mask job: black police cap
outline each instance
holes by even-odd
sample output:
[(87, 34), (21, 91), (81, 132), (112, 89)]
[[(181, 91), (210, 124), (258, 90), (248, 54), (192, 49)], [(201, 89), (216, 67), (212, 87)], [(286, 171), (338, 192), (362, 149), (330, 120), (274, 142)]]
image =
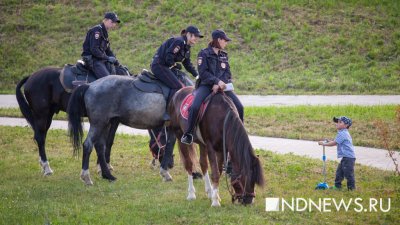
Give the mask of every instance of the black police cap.
[(216, 29), (218, 30), (214, 30), (212, 33), (212, 39), (219, 39), (217, 38), (223, 39), (227, 41), (231, 41), (231, 40), (226, 34), (223, 30)]
[(204, 37), (200, 32), (200, 31), (197, 27), (193, 26), (189, 26), (186, 28), (186, 32), (192, 33), (193, 34), (198, 37), (202, 38)]
[(114, 23), (120, 23), (120, 21), (117, 15), (118, 14), (116, 14), (113, 12), (109, 12), (105, 13), (105, 14), (104, 18), (112, 20)]

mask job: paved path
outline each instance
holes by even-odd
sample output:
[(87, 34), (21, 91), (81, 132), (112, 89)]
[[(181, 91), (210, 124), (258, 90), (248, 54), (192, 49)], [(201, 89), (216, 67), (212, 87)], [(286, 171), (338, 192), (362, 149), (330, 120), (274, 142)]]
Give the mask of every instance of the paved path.
[[(248, 95), (239, 97), (244, 106), (282, 106), (305, 105), (346, 105), (346, 104), (361, 105), (400, 104), (400, 95), (370, 95), (366, 96), (352, 95), (313, 96), (299, 95), (293, 96), (283, 95), (261, 96)], [(283, 154), (292, 152), (293, 154), (307, 156), (314, 158), (321, 159), (322, 149), (316, 142), (299, 140), (251, 136), (250, 137), (253, 147), (261, 149), (268, 150), (278, 153)], [(394, 170), (393, 162), (387, 156), (387, 150), (362, 147), (356, 146), (357, 163), (374, 167), (386, 170)], [(0, 117), (0, 125), (9, 126), (28, 126), (26, 119)], [(0, 107), (18, 107), (15, 96), (13, 95), (0, 95)], [(147, 131), (135, 129), (124, 126), (120, 126), (116, 132), (135, 135), (148, 135)], [(66, 121), (53, 121), (51, 129), (67, 129), (67, 125)], [(327, 158), (330, 160), (336, 160), (336, 147), (327, 148)], [(85, 123), (85, 129), (88, 130), (89, 124)], [(400, 159), (398, 152), (396, 157)]]
[[(310, 158), (322, 159), (322, 147), (313, 141), (308, 141), (266, 137), (250, 136), (251, 142), (254, 148), (272, 151), (281, 154), (292, 153), (298, 155), (312, 157)], [(394, 166), (390, 158), (387, 157), (387, 151), (385, 150), (370, 148), (356, 146), (357, 163), (364, 165), (370, 166), (385, 170), (394, 170)], [(0, 117), (0, 125), (5, 126), (28, 126), (28, 125), (25, 119), (17, 118)], [(121, 133), (135, 135), (148, 135), (147, 130), (134, 129), (126, 126), (120, 125), (116, 133)], [(68, 125), (66, 121), (60, 121), (54, 120), (51, 125), (51, 129), (67, 129)], [(327, 148), (327, 160), (336, 160), (336, 147)], [(86, 123), (84, 125), (84, 129), (88, 130), (90, 124)], [(397, 152), (397, 158), (400, 159), (400, 156)]]
[[(400, 104), (400, 95), (332, 95), (328, 96), (322, 95), (273, 95), (266, 96), (246, 95), (240, 95), (239, 98), (244, 106), (282, 106), (305, 105), (346, 105), (350, 104), (357, 105), (372, 105), (395, 104)], [(0, 95), (0, 107), (18, 107), (15, 95)]]

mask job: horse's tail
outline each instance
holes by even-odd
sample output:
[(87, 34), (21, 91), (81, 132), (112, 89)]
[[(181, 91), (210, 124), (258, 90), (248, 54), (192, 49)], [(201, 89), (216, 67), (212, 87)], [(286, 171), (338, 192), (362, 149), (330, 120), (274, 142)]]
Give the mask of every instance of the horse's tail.
[(70, 140), (73, 145), (74, 149), (74, 154), (78, 153), (82, 141), (83, 133), (82, 122), (82, 118), (86, 113), (86, 108), (84, 98), (85, 93), (89, 87), (89, 85), (82, 85), (75, 89), (71, 96), (69, 101), (67, 110), (68, 116), (68, 120), (69, 124), (68, 129)]
[(192, 168), (184, 168), (187, 170), (191, 170), (192, 172), (192, 174), (196, 172), (199, 166), (196, 150), (195, 144), (189, 145), (182, 144), (179, 140), (178, 143), (178, 147), (180, 155), (181, 163), (186, 166), (185, 167), (189, 164), (187, 163), (190, 162), (192, 163)]
[(264, 186), (265, 181), (264, 180), (263, 170), (259, 159), (254, 153), (254, 151), (247, 133), (242, 122), (237, 114), (232, 111), (225, 120), (230, 122), (226, 124), (226, 140), (233, 140), (232, 146), (234, 156), (239, 162), (239, 168), (241, 168), (241, 174), (246, 174), (246, 177), (251, 177), (250, 181), (255, 183), (260, 186)]
[(21, 112), (31, 126), (32, 128), (34, 125), (34, 121), (32, 112), (28, 103), (25, 98), (25, 96), (22, 92), (21, 89), (22, 87), (26, 82), (29, 78), (31, 76), (26, 76), (17, 84), (16, 89), (16, 96), (19, 107)]

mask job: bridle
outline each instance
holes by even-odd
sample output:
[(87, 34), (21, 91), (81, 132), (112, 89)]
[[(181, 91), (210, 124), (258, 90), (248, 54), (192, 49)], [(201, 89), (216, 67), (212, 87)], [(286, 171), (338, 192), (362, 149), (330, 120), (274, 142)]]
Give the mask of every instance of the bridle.
[[(227, 172), (228, 164), (228, 158), (229, 156), (226, 150), (226, 129), (225, 129), (227, 121), (228, 121), (229, 114), (233, 111), (229, 110), (225, 117), (223, 127), (223, 153), (224, 161), (223, 172), (225, 172), (225, 174), (227, 188), (230, 194), (232, 199), (232, 203), (234, 203), (237, 199), (239, 203), (243, 203), (243, 200), (248, 197), (255, 197), (255, 193), (254, 191), (250, 193), (246, 192), (245, 188), (247, 184), (247, 176), (244, 176), (245, 181), (245, 185), (243, 186), (241, 182), (240, 183), (242, 176), (240, 173), (239, 175), (233, 174), (229, 175), (226, 172)], [(234, 189), (233, 186), (237, 184), (240, 186), (241, 192), (243, 194), (237, 194)], [(234, 177), (235, 178), (229, 185), (228, 180), (228, 176), (230, 177)]]

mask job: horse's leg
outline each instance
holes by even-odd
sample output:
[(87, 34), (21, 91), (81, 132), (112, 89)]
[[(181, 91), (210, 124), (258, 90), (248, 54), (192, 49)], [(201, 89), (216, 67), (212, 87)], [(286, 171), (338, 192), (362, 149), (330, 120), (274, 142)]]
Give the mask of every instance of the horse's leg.
[[(117, 119), (113, 119), (112, 121), (111, 119), (111, 126), (110, 131), (107, 138), (106, 148), (105, 155), (105, 159), (109, 170), (112, 171), (114, 170), (113, 166), (110, 163), (110, 159), (111, 149), (114, 141), (115, 135), (116, 132), (119, 125), (119, 123)], [(100, 175), (101, 174), (101, 170), (99, 158), (98, 157), (97, 164), (97, 171)]]
[[(111, 181), (117, 180), (116, 179), (111, 173), (107, 165), (105, 156), (107, 141), (107, 139), (111, 129), (111, 124), (109, 124), (105, 126), (102, 126), (102, 129), (98, 129), (96, 130), (100, 130), (99, 134), (96, 139), (95, 144), (94, 144), (100, 165), (102, 173), (102, 177)], [(113, 140), (114, 139), (110, 140), (113, 141)]]
[(91, 152), (93, 148), (93, 129), (91, 128), (88, 133), (87, 137), (84, 142), (83, 145), (83, 150), (82, 165), (82, 169), (80, 177), (83, 182), (87, 185), (93, 185), (93, 183), (90, 177), (89, 168), (89, 160)]
[(106, 126), (99, 126), (91, 125), (89, 132), (85, 141), (83, 145), (83, 150), (82, 167), (81, 178), (84, 182), (84, 183), (88, 185), (92, 185), (93, 183), (90, 177), (89, 168), (89, 161), (91, 152), (94, 146), (95, 146), (102, 172), (103, 178), (111, 180), (115, 180), (116, 178), (112, 176), (110, 172), (107, 167), (104, 153), (105, 151), (106, 139), (108, 132), (110, 128)]
[(194, 147), (193, 145), (188, 146), (183, 144), (180, 142), (178, 142), (180, 151), (181, 159), (187, 172), (188, 178), (188, 193), (187, 200), (195, 200), (196, 198), (195, 192), (195, 188), (193, 184), (193, 164), (192, 155), (195, 154)]
[(208, 172), (208, 164), (207, 155), (207, 151), (206, 147), (202, 144), (198, 144), (200, 145), (200, 164), (203, 175), (204, 175), (205, 191), (209, 199), (213, 198), (212, 197), (212, 191), (211, 184)]
[(163, 159), (160, 166), (160, 174), (163, 178), (164, 181), (172, 181), (172, 176), (169, 174), (168, 169), (172, 167), (170, 166), (173, 165), (173, 151), (176, 140), (176, 137), (174, 133), (171, 128), (168, 127), (167, 130), (167, 136), (168, 136), (164, 154)]
[(218, 162), (218, 170), (220, 175), (221, 175), (223, 170), (224, 162), (223, 152), (216, 152), (216, 154)]
[(220, 201), (219, 190), (218, 190), (220, 174), (219, 173), (217, 158), (216, 153), (212, 146), (212, 144), (208, 142), (206, 146), (207, 146), (208, 157), (210, 164), (212, 172), (211, 176), (212, 184), (212, 205), (210, 206), (220, 206)]
[(47, 158), (45, 150), (45, 142), (47, 134), (47, 132), (51, 124), (52, 116), (55, 114), (52, 112), (48, 112), (40, 115), (34, 114), (34, 122), (35, 120), (34, 129), (34, 138), (37, 143), (39, 150), (39, 155), (40, 157), (39, 162), (42, 169), (42, 172), (45, 176), (53, 174), (53, 170), (51, 169), (48, 161)]

